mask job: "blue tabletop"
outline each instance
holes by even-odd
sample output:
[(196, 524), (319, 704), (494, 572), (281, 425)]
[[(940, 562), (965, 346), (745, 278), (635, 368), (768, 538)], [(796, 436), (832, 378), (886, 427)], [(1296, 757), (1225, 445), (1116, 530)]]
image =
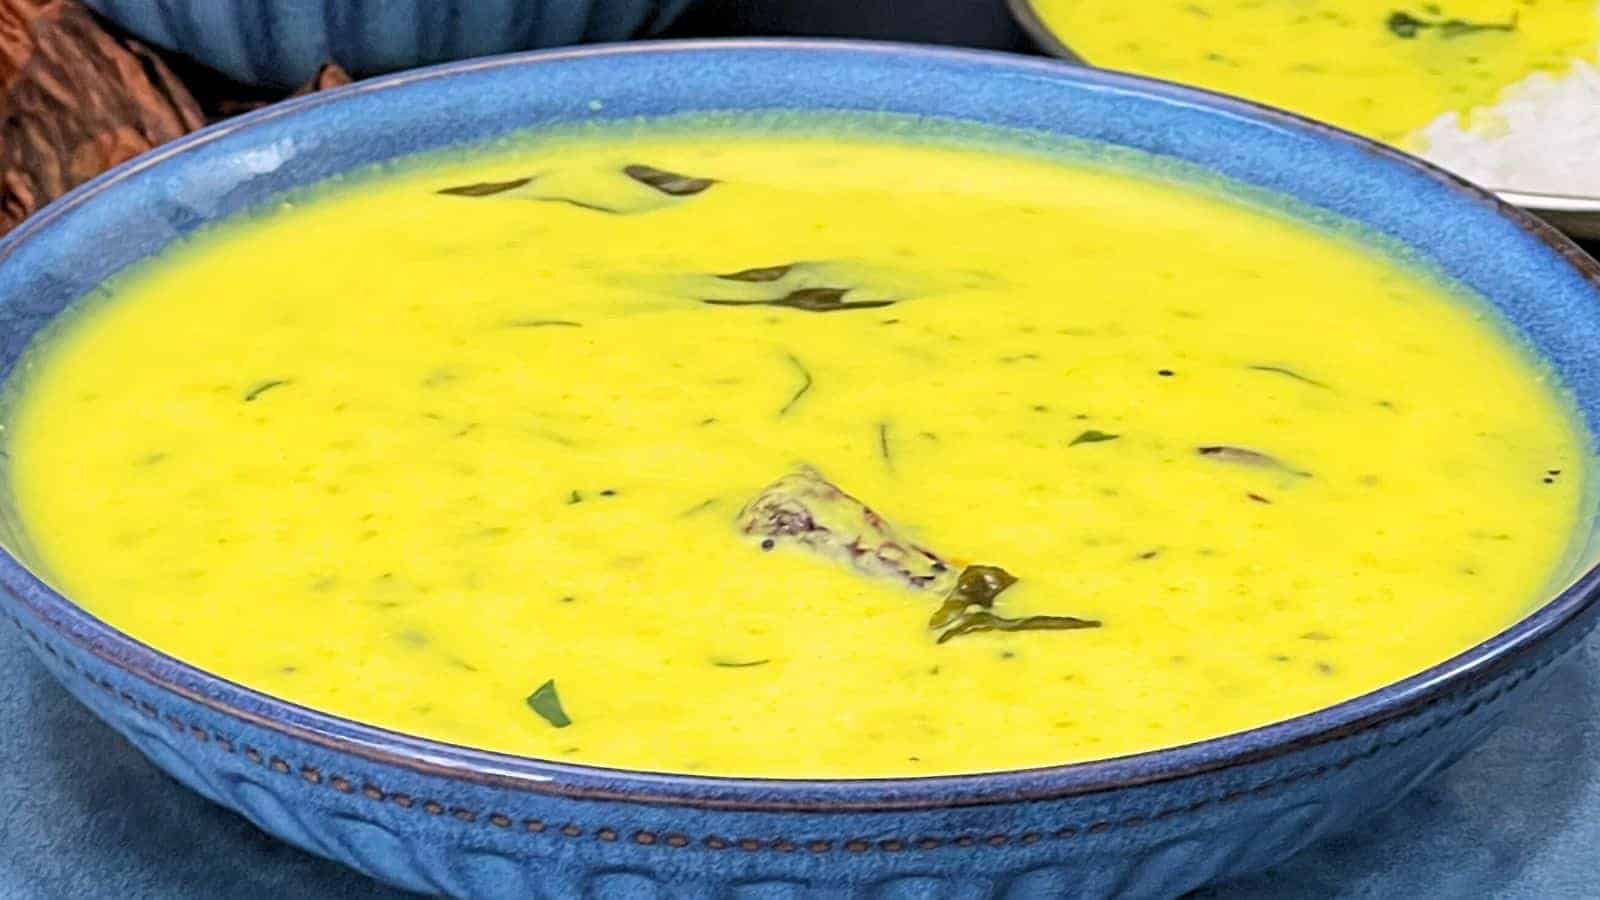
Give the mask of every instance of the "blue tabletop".
[[(0, 843), (0, 900), (251, 898), (391, 898), (405, 896), (269, 838), (238, 817), (191, 794), (163, 775), (81, 707), (34, 661), (12, 627), (0, 624)], [(1207, 898), (1455, 898), (1459, 897), (1552, 898), (1600, 896), (1600, 743), (1600, 643), (1590, 642), (1579, 660), (1561, 668), (1537, 703), (1514, 714), (1490, 742), (1399, 806), (1366, 833), (1341, 838), (1312, 849), (1270, 873), (1204, 893)]]

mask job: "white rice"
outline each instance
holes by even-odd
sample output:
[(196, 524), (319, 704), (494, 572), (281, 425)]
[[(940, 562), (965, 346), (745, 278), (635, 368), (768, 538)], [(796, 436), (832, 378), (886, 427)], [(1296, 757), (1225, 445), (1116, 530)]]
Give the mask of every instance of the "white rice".
[(1465, 117), (1453, 112), (1441, 116), (1415, 134), (1414, 148), (1428, 159), (1476, 183), (1496, 190), (1600, 197), (1600, 67), (1580, 61), (1559, 78), (1540, 73), (1508, 88), (1494, 106), (1474, 110)]

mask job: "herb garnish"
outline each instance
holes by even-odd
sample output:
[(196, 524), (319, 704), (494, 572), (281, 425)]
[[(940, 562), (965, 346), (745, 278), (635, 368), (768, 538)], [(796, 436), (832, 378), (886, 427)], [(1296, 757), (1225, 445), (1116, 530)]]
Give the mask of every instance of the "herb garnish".
[(990, 631), (1079, 630), (1101, 627), (1100, 621), (1074, 617), (1042, 615), (1019, 618), (1008, 618), (991, 612), (997, 596), (1019, 579), (999, 566), (968, 566), (958, 577), (956, 585), (940, 608), (934, 613), (929, 622), (930, 630), (941, 631), (935, 643), (942, 644), (962, 635)]
[(582, 323), (570, 320), (552, 319), (518, 319), (506, 323), (508, 327), (523, 328), (562, 327), (571, 327), (576, 328), (583, 327)]
[(1246, 369), (1259, 372), (1280, 375), (1318, 388), (1329, 389), (1328, 384), (1309, 377), (1289, 368), (1275, 365), (1248, 365)]
[(1450, 39), (1470, 34), (1489, 31), (1512, 32), (1518, 28), (1518, 14), (1513, 12), (1510, 19), (1504, 23), (1474, 22), (1454, 18), (1429, 20), (1420, 18), (1404, 11), (1397, 10), (1391, 13), (1386, 22), (1387, 29), (1396, 36), (1403, 39), (1416, 39), (1423, 30), (1434, 29), (1442, 38)]
[(1069, 447), (1073, 446), (1111, 441), (1118, 439), (1121, 435), (1091, 429), (1082, 432), (1069, 443)]
[(687, 519), (697, 512), (703, 512), (717, 505), (717, 498), (714, 497), (709, 500), (702, 500), (682, 512), (678, 512), (679, 519)]
[(710, 661), (713, 666), (721, 668), (740, 669), (762, 666), (770, 663), (771, 659), (762, 659), (747, 661), (739, 661), (722, 658), (712, 658)]
[(731, 273), (719, 274), (713, 277), (724, 280), (751, 283), (765, 283), (780, 280), (791, 272), (800, 263), (789, 263), (774, 266), (750, 268)]
[(798, 389), (778, 412), (779, 418), (787, 415), (811, 389), (814, 383), (813, 376), (803, 363), (794, 354), (786, 354), (788, 360), (799, 373), (804, 381)]
[[(705, 275), (706, 282), (694, 295), (707, 305), (787, 308), (810, 312), (830, 312), (884, 308), (905, 299), (907, 272), (898, 268), (880, 271), (859, 261), (836, 259), (816, 261), (796, 261)], [(730, 292), (734, 284), (743, 285), (744, 289)]]
[(1253, 467), (1279, 470), (1285, 473), (1307, 478), (1313, 477), (1312, 473), (1295, 468), (1268, 454), (1246, 448), (1224, 445), (1198, 446), (1197, 453), (1201, 456), (1221, 462)]
[(977, 565), (967, 567), (959, 574), (956, 583), (939, 609), (930, 618), (929, 627), (937, 631), (958, 621), (969, 607), (976, 606), (985, 609), (992, 608), (999, 595), (1018, 581), (1017, 577), (1000, 567)]
[(767, 487), (741, 511), (737, 519), (741, 533), (758, 539), (763, 550), (773, 549), (781, 539), (870, 575), (892, 578), (913, 589), (941, 593), (945, 599), (929, 620), (929, 629), (939, 633), (938, 644), (965, 634), (990, 631), (1071, 630), (1101, 627), (1098, 621), (1062, 616), (1036, 616), (1014, 619), (991, 612), (997, 597), (1019, 579), (999, 566), (968, 565), (957, 574), (939, 555), (910, 541), (885, 519), (807, 466)]
[[(711, 179), (690, 177), (644, 165), (628, 165), (621, 170), (621, 174), (670, 198), (680, 198), (700, 193), (716, 182)], [(473, 198), (489, 197), (521, 189), (544, 179), (551, 173), (538, 173), (530, 176), (498, 182), (483, 182), (447, 187), (436, 192), (442, 195)], [(667, 199), (641, 207), (635, 203), (627, 203), (625, 208), (555, 193), (545, 193), (527, 198), (540, 202), (566, 204), (581, 209), (612, 215), (624, 215), (645, 212), (671, 200)]]
[(897, 301), (891, 300), (873, 300), (847, 301), (843, 299), (852, 289), (828, 287), (809, 287), (794, 290), (781, 298), (753, 300), (717, 299), (701, 299), (703, 304), (719, 306), (765, 306), (796, 309), (811, 312), (828, 312), (888, 307)]
[(471, 197), (484, 197), (506, 192), (528, 185), (535, 180), (534, 175), (502, 182), (483, 182), (451, 187), (439, 190), (438, 194), (445, 195)]
[(671, 196), (677, 197), (690, 196), (703, 192), (717, 182), (713, 179), (688, 176), (640, 164), (632, 164), (623, 168), (623, 173), (634, 180)]
[(894, 464), (889, 443), (889, 422), (879, 422), (877, 426), (878, 444), (879, 453), (885, 465), (891, 472), (894, 468)]
[(267, 392), (276, 388), (288, 385), (293, 382), (288, 379), (276, 379), (259, 382), (246, 391), (242, 398), (244, 402), (253, 402)]
[(526, 705), (555, 728), (564, 728), (570, 725), (571, 721), (565, 712), (559, 698), (554, 680), (547, 681), (526, 698)]
[(623, 211), (616, 208), (567, 197), (551, 195), (552, 196), (540, 196), (533, 199), (543, 202), (566, 204), (581, 209), (613, 215), (624, 215)]
[(966, 614), (952, 627), (938, 636), (937, 643), (943, 644), (956, 637), (968, 634), (990, 631), (1081, 630), (1102, 627), (1099, 621), (1057, 616), (1034, 616), (1017, 619), (1005, 618), (986, 611), (980, 611)]

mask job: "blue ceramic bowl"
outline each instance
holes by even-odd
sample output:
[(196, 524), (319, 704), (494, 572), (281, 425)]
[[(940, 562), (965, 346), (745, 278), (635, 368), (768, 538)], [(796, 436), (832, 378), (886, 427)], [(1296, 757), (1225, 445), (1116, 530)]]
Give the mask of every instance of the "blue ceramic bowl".
[[(44, 664), (76, 696), (177, 780), (288, 841), (405, 888), (473, 897), (1046, 897), (1163, 897), (1271, 864), (1331, 833), (1360, 826), (1481, 740), (1507, 708), (1524, 701), (1595, 622), (1600, 575), (1592, 571), (1517, 626), (1441, 665), (1379, 691), (1309, 716), (1202, 743), (1096, 763), (972, 776), (862, 781), (768, 781), (615, 771), (486, 753), (391, 733), (278, 701), (178, 662), (120, 633), (55, 593), (12, 556), (0, 556), (0, 607), (22, 630)], [(209, 129), (137, 159), (71, 193), (0, 242), (0, 365), (9, 373), (29, 339), (109, 276), (204, 224), (271, 201), (283, 192), (374, 163), (544, 126), (698, 111), (809, 110), (883, 112), (1024, 130), (1043, 140), (1078, 139), (1145, 152), (1358, 223), (1411, 250), (1486, 299), (1575, 393), (1591, 434), (1600, 431), (1600, 293), (1595, 265), (1551, 230), (1480, 191), (1392, 151), (1280, 113), (1183, 88), (1020, 57), (899, 46), (796, 41), (632, 45), (506, 57), (419, 71), (306, 98)], [(27, 556), (9, 495), (0, 491), (5, 544)]]
[(335, 61), (359, 77), (478, 56), (588, 42), (615, 41), (656, 34), (678, 17), (695, 0), (83, 0), (89, 6), (145, 40), (189, 56), (244, 83), (293, 87), (303, 84), (326, 62)]

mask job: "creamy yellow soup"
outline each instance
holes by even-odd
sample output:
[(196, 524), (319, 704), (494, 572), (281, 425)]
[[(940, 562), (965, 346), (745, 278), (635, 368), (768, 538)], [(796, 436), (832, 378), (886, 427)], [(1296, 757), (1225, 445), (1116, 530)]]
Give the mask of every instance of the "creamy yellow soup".
[(1587, 448), (1561, 393), (1474, 303), (1356, 236), (1231, 198), (1224, 188), (1047, 151), (978, 146), (958, 136), (912, 142), (844, 128), (828, 138), (731, 125), (719, 132), (653, 129), (530, 139), (487, 156), (446, 158), (351, 180), (214, 229), (121, 278), (32, 355), (8, 429), (12, 484), (41, 571), (77, 603), (141, 640), (205, 669), (305, 706), (456, 744), (610, 766), (728, 775), (905, 776), (1060, 764), (1181, 744), (1303, 714), (1417, 672), (1491, 635), (1534, 607), (1569, 570)]
[(1184, 82), (1272, 104), (1336, 124), (1381, 140), (1418, 149), (1414, 133), (1442, 114), (1464, 112), (1494, 103), (1504, 89), (1537, 72), (1560, 73), (1579, 60), (1594, 61), (1600, 48), (1600, 6), (1593, 0), (1441, 0), (1435, 3), (1376, 0), (1032, 0), (1040, 18), (1054, 34), (1094, 65)]

